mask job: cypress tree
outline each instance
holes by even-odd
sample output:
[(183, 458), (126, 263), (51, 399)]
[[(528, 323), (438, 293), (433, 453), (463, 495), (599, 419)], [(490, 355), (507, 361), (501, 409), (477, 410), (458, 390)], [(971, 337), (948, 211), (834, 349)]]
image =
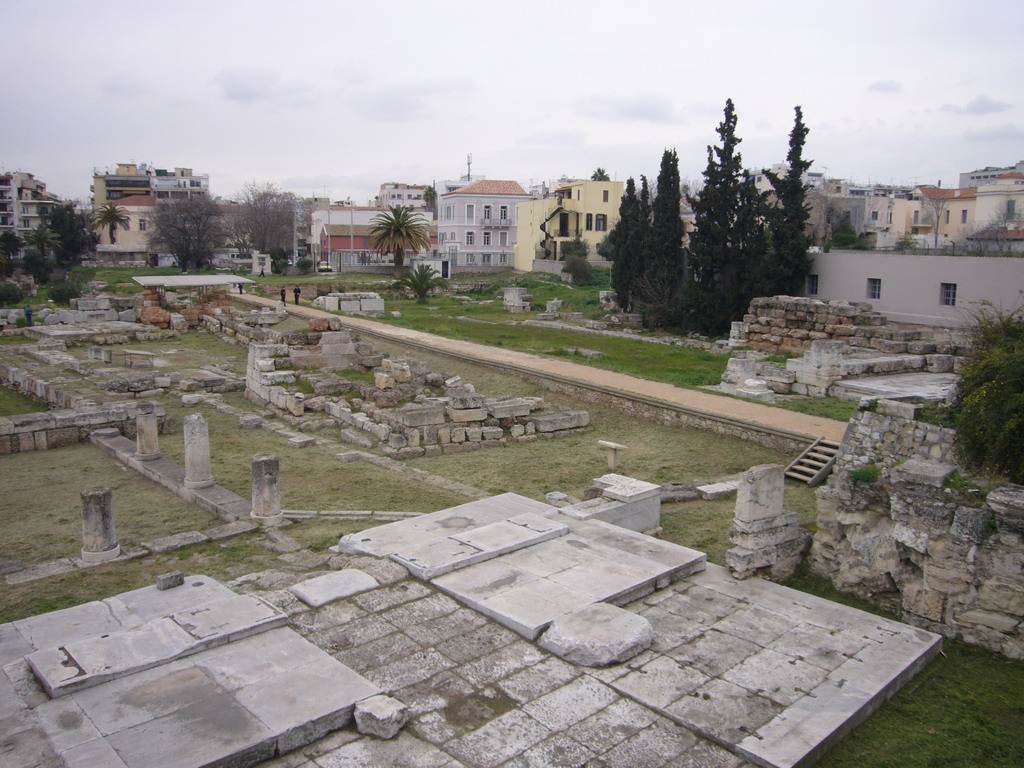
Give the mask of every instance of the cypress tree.
[(657, 181), (656, 195), (651, 208), (651, 224), (642, 246), (644, 272), (640, 296), (646, 325), (659, 327), (674, 323), (677, 319), (677, 300), (683, 274), (683, 227), (680, 215), (680, 183), (677, 152), (665, 149)]
[(764, 228), (765, 200), (744, 172), (738, 146), (741, 141), (735, 134), (737, 118), (730, 98), (725, 105), (723, 121), (716, 127), (721, 146), (708, 146), (708, 165), (703, 173), (704, 185), (699, 197), (688, 199), (695, 215), (695, 231), (691, 233), (687, 254), (690, 279), (684, 291), (683, 315), (685, 327), (706, 334), (720, 334), (727, 330), (731, 321), (742, 316), (756, 290), (755, 283), (767, 244)]
[(812, 266), (808, 253), (809, 239), (806, 233), (810, 212), (806, 202), (806, 188), (803, 177), (813, 161), (803, 159), (803, 149), (809, 129), (803, 124), (801, 107), (796, 105), (794, 126), (790, 134), (787, 158), (788, 169), (785, 175), (781, 177), (770, 171), (765, 172), (773, 188), (777, 203), (775, 208), (769, 210), (768, 218), (772, 244), (763, 295), (783, 294), (794, 295), (802, 292), (806, 276)]
[(614, 249), (614, 256), (611, 273), (612, 287), (615, 291), (618, 304), (623, 311), (630, 311), (632, 286), (637, 270), (639, 254), (634, 251), (635, 233), (640, 219), (640, 209), (634, 180), (631, 176), (626, 183), (625, 192), (620, 202), (618, 221), (608, 236)]

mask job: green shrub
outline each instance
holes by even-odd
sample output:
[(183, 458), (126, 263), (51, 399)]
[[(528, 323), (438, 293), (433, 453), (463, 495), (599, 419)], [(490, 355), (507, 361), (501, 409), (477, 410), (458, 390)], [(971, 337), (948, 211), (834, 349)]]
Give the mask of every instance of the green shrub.
[(296, 266), (301, 274), (308, 274), (312, 270), (313, 264), (312, 260), (307, 258), (303, 258), (296, 262)]
[(71, 300), (82, 296), (82, 286), (74, 282), (62, 282), (52, 283), (48, 288), (47, 294), (49, 299), (51, 299), (57, 304), (68, 306)]
[(848, 474), (851, 480), (855, 483), (862, 483), (869, 484), (877, 482), (880, 476), (880, 469), (877, 465), (871, 464), (855, 470), (850, 470)]
[(961, 382), (955, 407), (961, 445), (968, 460), (972, 465), (986, 471), (1004, 473), (1012, 483), (1024, 483), (1024, 306), (1009, 313), (996, 309), (989, 304), (983, 304), (974, 314), (972, 326), (973, 347), (961, 371)]
[(12, 307), (20, 303), (25, 296), (24, 292), (19, 285), (13, 282), (8, 281), (4, 282), (0, 282), (0, 306), (8, 307)]
[(586, 285), (590, 280), (593, 274), (593, 268), (585, 258), (577, 256), (573, 256), (566, 260), (563, 267), (562, 272), (569, 274), (573, 284), (579, 286)]

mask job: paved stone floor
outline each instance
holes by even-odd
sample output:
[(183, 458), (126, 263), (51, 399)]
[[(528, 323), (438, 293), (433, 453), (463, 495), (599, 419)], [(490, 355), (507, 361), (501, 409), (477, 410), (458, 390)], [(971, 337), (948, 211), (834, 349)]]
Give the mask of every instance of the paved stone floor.
[(845, 390), (855, 396), (867, 396), (885, 398), (896, 398), (909, 397), (920, 398), (926, 401), (942, 402), (947, 400), (956, 383), (958, 376), (952, 373), (908, 373), (888, 376), (870, 376), (845, 379), (837, 385), (840, 389)]
[[(167, 739), (154, 709), (141, 716), (120, 697), (66, 714), (35, 685), (21, 655), (28, 651), (11, 641), (10, 624), (0, 628), (0, 647), (5, 655), (0, 688), (0, 764), (46, 768), (205, 765), (202, 738), (224, 741), (235, 729), (264, 744), (256, 723), (229, 722), (236, 707), (224, 707), (224, 680), (249, 681), (254, 669), (272, 670), (279, 682), (306, 689), (306, 694), (280, 694), (272, 685), (255, 697), (269, 719), (291, 715), (292, 732), (309, 705), (346, 687), (325, 671), (337, 661), (372, 690), (381, 689), (409, 707), (410, 720), (398, 737), (388, 742), (359, 734), (351, 724), (310, 743), (274, 758), (252, 753), (250, 763), (273, 768), (331, 768), (375, 766), (506, 768), (590, 766), (594, 768), (737, 768), (744, 765), (787, 766), (811, 759), (905, 682), (939, 648), (938, 636), (763, 581), (735, 582), (724, 569), (712, 565), (630, 602), (624, 608), (645, 616), (656, 629), (653, 646), (628, 662), (604, 668), (581, 667), (559, 659), (523, 637), (418, 578), (390, 558), (359, 554), (331, 556), (325, 570), (302, 574), (275, 570), (245, 576), (227, 585), (235, 592), (259, 597), (288, 617), (290, 624), (209, 652), (221, 661), (192, 656), (165, 670), (192, 699), (179, 716), (194, 726)], [(288, 589), (297, 583), (341, 569), (356, 569), (374, 578), (380, 586), (311, 608)], [(165, 673), (149, 670), (123, 678), (115, 685), (157, 694), (169, 684)], [(52, 722), (62, 723), (91, 749), (57, 758)], [(304, 637), (303, 664), (282, 663), (274, 632)], [(37, 618), (38, 642), (56, 641), (61, 633), (52, 620)], [(81, 737), (90, 728), (116, 733), (105, 741)], [(95, 629), (103, 630), (106, 620), (97, 614)]]

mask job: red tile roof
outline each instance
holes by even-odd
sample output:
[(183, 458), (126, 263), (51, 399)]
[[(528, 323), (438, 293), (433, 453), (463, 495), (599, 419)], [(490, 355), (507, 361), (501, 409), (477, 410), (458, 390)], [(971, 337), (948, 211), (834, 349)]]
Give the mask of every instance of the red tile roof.
[(935, 200), (944, 198), (949, 199), (970, 199), (976, 197), (977, 187), (955, 188), (942, 188), (930, 186), (922, 186), (917, 189), (923, 197)]
[(1024, 179), (1024, 174), (1017, 172), (1009, 172), (996, 177), (999, 179)]
[(509, 180), (488, 180), (484, 179), (471, 183), (454, 191), (440, 195), (444, 197), (454, 195), (485, 195), (489, 196), (504, 195), (529, 196), (518, 182)]

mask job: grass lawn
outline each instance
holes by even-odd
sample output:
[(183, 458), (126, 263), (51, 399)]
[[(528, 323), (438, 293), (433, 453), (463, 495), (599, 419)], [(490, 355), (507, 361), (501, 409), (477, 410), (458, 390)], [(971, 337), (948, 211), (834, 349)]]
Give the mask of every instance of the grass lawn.
[(4, 386), (0, 386), (0, 418), (19, 414), (34, 413), (48, 410), (46, 403), (33, 397), (28, 396)]

